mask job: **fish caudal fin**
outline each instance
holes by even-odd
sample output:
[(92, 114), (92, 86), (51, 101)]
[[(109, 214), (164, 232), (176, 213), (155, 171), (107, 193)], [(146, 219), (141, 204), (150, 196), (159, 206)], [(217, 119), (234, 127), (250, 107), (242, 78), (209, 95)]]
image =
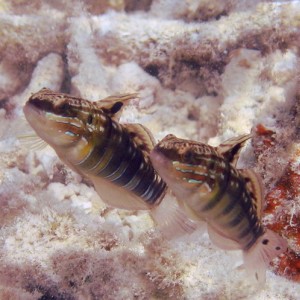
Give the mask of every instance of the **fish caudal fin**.
[(282, 238), (271, 230), (267, 230), (257, 241), (250, 249), (244, 252), (244, 266), (249, 277), (250, 275), (250, 280), (256, 282), (260, 285), (264, 285), (266, 278), (266, 270), (269, 264), (274, 258), (287, 250), (287, 242)]
[(159, 205), (152, 209), (150, 212), (151, 215), (158, 227), (161, 232), (166, 238), (171, 239), (177, 238), (185, 234), (190, 234), (196, 230), (200, 225), (188, 218), (188, 217), (184, 212), (177, 202), (176, 198), (169, 194), (167, 194)]

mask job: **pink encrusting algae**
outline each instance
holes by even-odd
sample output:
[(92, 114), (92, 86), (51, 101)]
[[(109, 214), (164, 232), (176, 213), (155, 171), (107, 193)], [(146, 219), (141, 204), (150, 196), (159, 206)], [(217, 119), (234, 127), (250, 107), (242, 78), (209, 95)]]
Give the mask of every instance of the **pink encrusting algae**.
[[(266, 226), (270, 229), (286, 237), (289, 242), (289, 250), (279, 257), (274, 266), (275, 273), (294, 281), (300, 282), (300, 211), (299, 207), (300, 187), (300, 148), (299, 144), (292, 151), (291, 157), (280, 178), (265, 196), (265, 201), (264, 216), (268, 221)], [(258, 157), (276, 145), (275, 132), (266, 128), (262, 124), (258, 124), (255, 129), (257, 136), (261, 143), (254, 143), (254, 151), (257, 157)]]

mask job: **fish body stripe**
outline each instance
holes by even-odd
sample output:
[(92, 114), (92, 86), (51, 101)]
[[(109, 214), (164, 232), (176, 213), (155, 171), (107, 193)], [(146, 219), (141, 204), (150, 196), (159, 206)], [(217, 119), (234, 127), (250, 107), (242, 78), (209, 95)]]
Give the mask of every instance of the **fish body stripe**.
[[(235, 167), (242, 147), (247, 140), (253, 135), (249, 134), (240, 137), (228, 140), (217, 147), (213, 147), (199, 142), (177, 138), (173, 135), (168, 135), (156, 145), (153, 160), (157, 169), (167, 183), (178, 199), (184, 202), (184, 207), (188, 207), (186, 211), (192, 218), (196, 217), (206, 221), (215, 232), (230, 240), (237, 242), (240, 248), (246, 251), (252, 247), (265, 232), (261, 220), (260, 203), (262, 195), (257, 176), (249, 170), (240, 170)], [(159, 165), (162, 160), (165, 164), (165, 169)]]
[[(211, 193), (211, 197), (207, 197), (200, 199), (199, 213), (206, 219), (216, 220), (221, 232), (227, 231), (238, 240), (242, 240), (244, 249), (249, 249), (264, 232), (263, 228), (257, 216), (255, 207), (251, 200), (251, 197), (246, 187), (246, 180), (232, 167), (230, 163), (214, 153), (209, 153), (197, 158), (198, 170), (197, 165), (187, 164), (180, 165), (180, 162), (174, 165), (174, 169), (182, 175), (182, 179), (192, 185), (198, 184), (200, 189), (202, 185), (206, 183), (212, 189)], [(201, 174), (201, 180), (199, 177)]]
[[(239, 201), (240, 198), (243, 192), (243, 185), (239, 184), (239, 182), (237, 182), (237, 189), (234, 190), (236, 191), (227, 191), (230, 196), (229, 198), (229, 202), (227, 206), (226, 206), (222, 212), (223, 215), (227, 215), (233, 210), (236, 205), (236, 202)], [(230, 180), (234, 180), (233, 178)]]
[(166, 188), (165, 184), (145, 160), (143, 153), (134, 143), (130, 137), (128, 132), (120, 125), (110, 118), (106, 118), (105, 123), (101, 125), (106, 129), (95, 140), (93, 148), (78, 166), (85, 170), (91, 174), (105, 178), (119, 186), (123, 187), (137, 195), (143, 199), (148, 203), (153, 204), (164, 194)]
[[(130, 171), (133, 169), (129, 163), (124, 159), (122, 159), (117, 169), (109, 175), (105, 177), (106, 179), (119, 185), (123, 185), (127, 183), (130, 179)], [(129, 147), (125, 150), (127, 150), (128, 159), (129, 158), (132, 160), (134, 160), (134, 154), (136, 153), (131, 146), (130, 144)]]
[[(126, 187), (135, 175), (141, 162), (141, 153), (137, 151), (131, 146), (130, 146), (127, 153), (128, 157), (128, 160), (124, 159), (120, 165), (120, 174), (117, 178), (113, 179), (110, 179), (111, 181), (120, 186), (122, 186)], [(131, 163), (128, 163), (128, 161), (131, 161)]]
[[(261, 224), (257, 216), (255, 208), (254, 210), (254, 205), (251, 200), (249, 193), (246, 188), (246, 183), (243, 177), (239, 176), (238, 172), (234, 172), (233, 178), (236, 182), (235, 188), (230, 186), (228, 193), (231, 197), (230, 198), (238, 202), (238, 206), (247, 220), (248, 222), (248, 226), (240, 230), (239, 234), (239, 238), (243, 238), (249, 234), (254, 234), (255, 237), (259, 236), (263, 234), (263, 229)], [(232, 220), (230, 225), (235, 226), (238, 224), (238, 218), (236, 217)], [(256, 239), (254, 239), (250, 242), (255, 242)], [(249, 247), (249, 245), (246, 246)]]
[(111, 121), (108, 117), (105, 125), (104, 123), (105, 129), (97, 139), (93, 139), (90, 145), (91, 149), (87, 156), (80, 162), (76, 165), (86, 171), (90, 172), (94, 175), (99, 166), (102, 162), (112, 133), (112, 126)]
[[(124, 134), (115, 128), (113, 128), (110, 138), (106, 146), (105, 153), (103, 154), (102, 161), (97, 169), (97, 175), (106, 178), (115, 173), (118, 169), (124, 160), (128, 157), (126, 149), (129, 148), (130, 141), (129, 140), (129, 136)], [(125, 151), (117, 151), (114, 149), (121, 149), (121, 147), (124, 147)]]
[[(230, 180), (230, 172), (227, 164), (226, 168), (222, 168), (219, 170), (217, 162), (217, 158), (214, 159), (213, 155), (209, 161), (209, 167), (214, 167), (210, 169), (209, 168), (209, 172), (217, 175), (219, 174), (223, 174), (224, 178), (217, 180), (216, 180), (214, 196), (203, 206), (202, 211), (203, 213), (207, 212), (211, 210), (222, 200), (223, 196), (226, 191), (228, 184)], [(215, 168), (216, 170), (213, 169)]]
[(128, 183), (124, 185), (124, 187), (130, 190), (134, 190), (138, 185), (142, 178), (145, 173), (144, 167), (145, 168), (141, 160), (140, 162), (140, 159), (142, 159), (142, 156), (137, 153), (136, 164), (135, 162), (132, 166), (132, 170), (134, 170), (134, 172), (130, 178), (130, 182), (129, 180)]
[(160, 191), (165, 188), (165, 184), (161, 179), (157, 178), (157, 181), (153, 182), (147, 191), (147, 193), (148, 203), (153, 204), (155, 203), (155, 199), (159, 198), (160, 193), (161, 193)]
[[(150, 163), (149, 154), (152, 143), (152, 138), (150, 132), (141, 129), (142, 125), (134, 124), (123, 125), (118, 122), (122, 106), (126, 104), (128, 100), (136, 98), (136, 94), (127, 94), (109, 97), (100, 101), (93, 102), (65, 94), (54, 92), (45, 88), (32, 95), (25, 105), (24, 112), (27, 119), (36, 132), (56, 151), (60, 158), (76, 171), (92, 180), (97, 187), (106, 188), (102, 180), (97, 181), (97, 177), (112, 183), (117, 187), (121, 187), (121, 193), (131, 192), (149, 204), (158, 204), (162, 199), (166, 191), (166, 185)], [(109, 194), (105, 200), (109, 204)], [(133, 207), (124, 203), (123, 207)]]

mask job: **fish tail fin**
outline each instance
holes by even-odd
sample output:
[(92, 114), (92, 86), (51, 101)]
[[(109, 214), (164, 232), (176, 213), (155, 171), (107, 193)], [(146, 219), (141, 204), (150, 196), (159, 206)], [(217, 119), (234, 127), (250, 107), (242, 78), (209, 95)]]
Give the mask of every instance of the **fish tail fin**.
[(248, 251), (244, 251), (244, 265), (247, 273), (251, 280), (255, 281), (260, 285), (264, 285), (266, 278), (266, 270), (269, 264), (274, 258), (287, 250), (287, 243), (284, 239), (274, 232), (270, 230), (266, 230), (266, 231)]
[(182, 208), (180, 207), (176, 198), (169, 194), (167, 194), (159, 205), (152, 209), (151, 209), (150, 213), (162, 234), (169, 239), (177, 238), (185, 234), (190, 234), (198, 228), (198, 224), (190, 219), (188, 217), (184, 212)]

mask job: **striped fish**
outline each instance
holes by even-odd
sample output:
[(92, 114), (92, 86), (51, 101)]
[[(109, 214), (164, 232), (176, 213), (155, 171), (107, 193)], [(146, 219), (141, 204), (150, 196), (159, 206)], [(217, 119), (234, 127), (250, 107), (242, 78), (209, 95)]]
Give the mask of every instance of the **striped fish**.
[(151, 165), (149, 154), (154, 144), (153, 138), (146, 128), (139, 124), (119, 124), (119, 119), (122, 107), (131, 99), (136, 98), (137, 94), (128, 94), (110, 97), (96, 102), (92, 102), (65, 94), (54, 92), (45, 88), (30, 97), (23, 109), (26, 119), (39, 137), (52, 147), (62, 161), (76, 172), (92, 181), (97, 192), (106, 204), (113, 207), (125, 209), (151, 209), (160, 203), (166, 192), (166, 185)]
[(212, 242), (220, 248), (229, 250), (238, 249), (243, 250), (245, 267), (249, 274), (259, 283), (265, 283), (265, 270), (271, 260), (286, 250), (287, 246), (286, 241), (273, 232), (265, 229), (261, 221), (263, 202), (263, 193), (259, 178), (253, 171), (245, 169), (237, 169), (236, 165), (240, 151), (245, 142), (252, 137), (249, 133), (229, 140), (218, 146), (214, 147), (198, 142), (176, 138), (174, 135), (168, 135), (155, 147), (150, 156), (153, 165), (157, 171), (173, 192), (190, 218), (199, 221), (207, 222), (209, 235)]

